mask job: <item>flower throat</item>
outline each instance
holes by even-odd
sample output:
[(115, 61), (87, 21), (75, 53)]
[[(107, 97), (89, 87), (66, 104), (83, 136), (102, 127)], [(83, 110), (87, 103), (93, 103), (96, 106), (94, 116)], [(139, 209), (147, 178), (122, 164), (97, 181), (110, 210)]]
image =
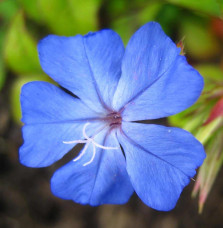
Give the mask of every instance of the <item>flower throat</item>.
[(112, 112), (108, 114), (106, 118), (106, 122), (107, 120), (109, 125), (111, 127), (116, 127), (121, 125), (122, 119), (121, 114), (118, 112)]

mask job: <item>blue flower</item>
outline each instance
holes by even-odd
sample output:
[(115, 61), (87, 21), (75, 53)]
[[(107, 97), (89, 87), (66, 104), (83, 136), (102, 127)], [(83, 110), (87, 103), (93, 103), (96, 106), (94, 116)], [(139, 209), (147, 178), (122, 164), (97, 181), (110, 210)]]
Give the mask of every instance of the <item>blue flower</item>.
[(30, 167), (44, 167), (52, 164), (61, 158), (79, 142), (85, 145), (78, 156), (55, 172), (51, 180), (51, 187), (53, 194), (64, 199), (69, 199), (82, 204), (89, 204), (94, 206), (104, 204), (122, 204), (128, 201), (134, 190), (144, 203), (155, 209), (166, 211), (173, 209), (183, 189), (196, 173), (196, 168), (200, 166), (205, 158), (205, 154), (202, 146), (191, 134), (181, 129), (151, 124), (143, 124), (134, 121), (157, 119), (178, 113), (192, 105), (198, 99), (203, 87), (203, 80), (199, 73), (188, 64), (184, 56), (180, 56), (180, 50), (162, 30), (158, 23), (150, 22), (142, 27), (134, 34), (125, 49), (119, 36), (111, 30), (104, 30), (83, 36), (65, 37), (50, 35), (40, 41), (38, 47), (40, 62), (44, 71), (61, 86), (77, 96), (72, 96), (60, 88), (47, 82), (32, 82), (23, 86), (21, 98), (24, 143), (21, 147), (19, 153), (21, 163)]

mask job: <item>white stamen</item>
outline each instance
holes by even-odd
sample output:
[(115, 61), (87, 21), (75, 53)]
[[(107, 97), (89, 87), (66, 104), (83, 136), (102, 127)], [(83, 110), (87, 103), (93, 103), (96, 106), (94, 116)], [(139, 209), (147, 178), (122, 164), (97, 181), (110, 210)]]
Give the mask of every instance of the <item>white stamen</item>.
[(94, 141), (93, 138), (89, 138), (86, 133), (86, 127), (91, 123), (86, 123), (83, 128), (83, 134), (86, 139), (90, 141), (97, 147), (104, 149), (109, 149), (107, 150), (112, 149), (118, 149), (118, 147), (106, 147), (99, 144)]
[(90, 143), (91, 142), (87, 142), (83, 150), (79, 155), (79, 156), (72, 160), (74, 161), (74, 162), (80, 159), (85, 153), (88, 148), (88, 147)]
[(106, 150), (117, 149), (119, 148), (117, 147), (106, 147), (99, 144), (92, 140), (92, 142), (95, 146)]
[(84, 164), (83, 165), (83, 166), (87, 166), (88, 165), (94, 160), (96, 152), (96, 148), (94, 144), (93, 147), (93, 154), (91, 160), (87, 162)]
[(68, 144), (81, 143), (85, 143), (88, 141), (86, 140), (76, 140), (72, 141), (63, 141), (64, 144)]
[(83, 143), (87, 143), (86, 144), (82, 152), (74, 159), (73, 160), (74, 162), (79, 160), (86, 152), (86, 151), (88, 148), (90, 143), (92, 143), (93, 149), (93, 154), (91, 160), (82, 165), (85, 166), (86, 166), (90, 164), (94, 160), (96, 153), (96, 147), (98, 147), (102, 149), (107, 150), (118, 149), (118, 147), (107, 147), (99, 144), (94, 141), (94, 137), (103, 129), (104, 129), (104, 127), (97, 132), (94, 136), (90, 137), (86, 134), (86, 127), (91, 124), (89, 122), (85, 124), (83, 128), (83, 136), (86, 138), (83, 140), (65, 141), (62, 142), (65, 144)]

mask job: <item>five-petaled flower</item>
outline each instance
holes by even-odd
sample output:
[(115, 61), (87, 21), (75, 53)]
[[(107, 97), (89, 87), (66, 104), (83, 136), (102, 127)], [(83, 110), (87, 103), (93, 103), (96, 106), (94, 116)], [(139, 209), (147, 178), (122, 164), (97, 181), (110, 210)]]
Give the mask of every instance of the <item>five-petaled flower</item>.
[(56, 196), (83, 204), (97, 205), (106, 204), (122, 204), (128, 201), (134, 190), (146, 205), (158, 210), (171, 210), (175, 205), (183, 189), (196, 173), (196, 168), (200, 166), (205, 158), (205, 154), (202, 146), (191, 134), (181, 129), (151, 124), (138, 123), (134, 121), (157, 119), (178, 113), (192, 105), (198, 99), (203, 87), (203, 80), (199, 73), (188, 64), (184, 56), (180, 55), (180, 50), (165, 34), (158, 23), (150, 22), (142, 27), (134, 34), (125, 49), (119, 36), (113, 30), (103, 30), (83, 36), (65, 37), (50, 35), (40, 41), (38, 47), (40, 62), (44, 71), (61, 86), (69, 90), (70, 94), (58, 87), (46, 82), (32, 82), (23, 86), (21, 98), (24, 143), (19, 151), (21, 164), (31, 167), (43, 167), (48, 166), (60, 159), (79, 142), (85, 145), (77, 157), (56, 171), (51, 180), (51, 189)]

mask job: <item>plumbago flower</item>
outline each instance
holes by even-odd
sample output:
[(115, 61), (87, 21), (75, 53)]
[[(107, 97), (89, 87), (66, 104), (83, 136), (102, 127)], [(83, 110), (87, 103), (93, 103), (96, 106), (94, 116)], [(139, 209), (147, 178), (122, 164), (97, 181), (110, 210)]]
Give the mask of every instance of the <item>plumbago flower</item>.
[(157, 119), (178, 113), (190, 106), (198, 99), (203, 87), (203, 80), (199, 73), (188, 64), (184, 56), (180, 56), (180, 50), (165, 34), (158, 23), (150, 22), (142, 27), (133, 35), (125, 49), (119, 36), (111, 30), (104, 30), (83, 36), (65, 37), (51, 35), (41, 40), (38, 46), (40, 62), (44, 71), (61, 86), (65, 88), (78, 97), (73, 96), (58, 87), (46, 82), (32, 82), (24, 85), (21, 95), (21, 99), (24, 142), (19, 152), (21, 164), (31, 167), (43, 167), (48, 166), (60, 159), (79, 142), (85, 145), (78, 156), (55, 172), (51, 180), (51, 187), (53, 194), (64, 199), (70, 199), (78, 203), (91, 205), (112, 204), (124, 204), (135, 191), (145, 204), (155, 209), (165, 211), (173, 209), (183, 189), (190, 181), (196, 172), (196, 168), (201, 165), (205, 157), (202, 145), (189, 133), (181, 129), (150, 124), (142, 124), (134, 121)]

